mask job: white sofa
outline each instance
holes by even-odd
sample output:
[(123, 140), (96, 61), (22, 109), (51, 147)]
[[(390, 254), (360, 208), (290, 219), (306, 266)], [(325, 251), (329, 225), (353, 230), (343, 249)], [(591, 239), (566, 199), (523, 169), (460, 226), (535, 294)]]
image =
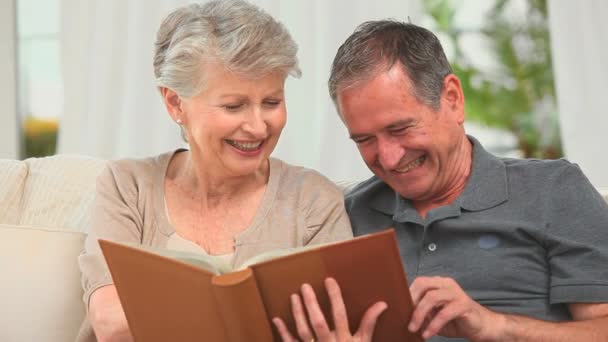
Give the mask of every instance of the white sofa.
[(0, 160), (0, 342), (27, 342), (32, 341), (59, 342), (74, 341), (84, 314), (77, 257), (82, 249), (89, 218), (88, 214), (94, 195), (96, 177), (104, 165), (104, 161), (85, 157), (67, 156), (54, 156), (23, 161)]
[[(89, 220), (89, 209), (94, 197), (95, 179), (105, 164), (104, 160), (75, 156), (55, 156), (22, 161), (0, 160), (0, 342), (27, 342), (32, 341), (57, 342), (74, 341), (84, 314), (77, 257), (82, 248)], [(354, 184), (343, 182), (338, 184), (346, 189)]]

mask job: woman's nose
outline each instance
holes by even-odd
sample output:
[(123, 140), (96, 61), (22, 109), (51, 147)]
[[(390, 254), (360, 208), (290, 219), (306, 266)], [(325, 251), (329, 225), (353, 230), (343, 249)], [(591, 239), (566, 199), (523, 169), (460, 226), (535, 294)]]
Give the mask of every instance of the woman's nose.
[(267, 129), (267, 125), (264, 119), (260, 110), (258, 109), (252, 109), (250, 113), (248, 113), (246, 121), (243, 125), (243, 130), (251, 135), (255, 138), (262, 139), (266, 137)]

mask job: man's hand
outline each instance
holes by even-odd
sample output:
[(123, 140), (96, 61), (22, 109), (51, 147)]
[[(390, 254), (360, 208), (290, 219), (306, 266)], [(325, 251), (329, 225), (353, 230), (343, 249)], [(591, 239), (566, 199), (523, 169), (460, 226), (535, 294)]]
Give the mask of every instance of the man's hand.
[(448, 337), (462, 337), (472, 341), (492, 341), (497, 340), (499, 336), (494, 336), (505, 323), (506, 318), (502, 315), (489, 310), (471, 299), (453, 279), (438, 277), (417, 277), (411, 286), (410, 290), (415, 308), (412, 318), (408, 327), (411, 332), (422, 331), (423, 338), (427, 339), (436, 335)]
[[(352, 335), (349, 327), (346, 309), (344, 303), (339, 286), (334, 279), (329, 278), (325, 280), (325, 286), (327, 290), (331, 305), (333, 318), (335, 326), (335, 330), (331, 331), (320, 308), (314, 292), (311, 286), (307, 284), (303, 285), (301, 290), (304, 303), (303, 305), (300, 296), (295, 294), (291, 296), (292, 311), (300, 340), (305, 342), (314, 341), (332, 342), (336, 341), (343, 342), (364, 342), (371, 341), (377, 319), (382, 312), (388, 307), (384, 302), (375, 303), (367, 310), (362, 319), (359, 328), (356, 333)], [(288, 330), (283, 321), (279, 318), (274, 318), (273, 322), (277, 328), (283, 341), (288, 342), (293, 342), (298, 341)], [(308, 323), (308, 318), (312, 325), (312, 330)]]
[(98, 342), (131, 342), (133, 341), (124, 312), (114, 285), (109, 285), (98, 289), (90, 296), (89, 313), (89, 318)]

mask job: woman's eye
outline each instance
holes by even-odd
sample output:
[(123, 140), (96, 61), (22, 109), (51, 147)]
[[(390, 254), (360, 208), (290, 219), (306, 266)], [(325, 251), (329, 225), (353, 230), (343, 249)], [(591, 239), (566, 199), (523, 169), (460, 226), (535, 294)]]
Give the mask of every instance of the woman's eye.
[(236, 111), (242, 108), (243, 106), (243, 104), (231, 104), (227, 105), (224, 105), (224, 108), (229, 111)]
[(267, 106), (271, 107), (275, 107), (281, 104), (282, 101), (278, 100), (267, 100), (269, 101), (264, 101), (264, 105)]

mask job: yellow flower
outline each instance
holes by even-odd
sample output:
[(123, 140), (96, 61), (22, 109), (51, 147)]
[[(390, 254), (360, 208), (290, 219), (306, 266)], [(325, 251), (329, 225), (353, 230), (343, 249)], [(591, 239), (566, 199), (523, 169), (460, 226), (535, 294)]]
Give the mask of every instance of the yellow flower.
[(24, 121), (24, 127), (25, 135), (31, 137), (38, 136), (46, 134), (56, 134), (58, 129), (58, 120), (54, 119), (42, 119), (30, 117)]

